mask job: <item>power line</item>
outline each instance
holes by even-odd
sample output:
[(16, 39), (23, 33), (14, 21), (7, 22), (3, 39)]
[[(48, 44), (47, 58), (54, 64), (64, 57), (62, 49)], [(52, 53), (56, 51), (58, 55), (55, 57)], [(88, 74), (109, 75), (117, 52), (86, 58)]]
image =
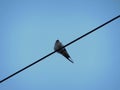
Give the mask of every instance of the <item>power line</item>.
[(101, 25), (90, 31), (83, 35), (72, 41), (65, 45), (61, 48), (48, 54), (40, 59), (36, 61), (21, 69), (16, 72), (1, 80), (0, 83), (1, 83), (7, 80), (17, 74), (30, 67), (39, 62), (53, 54), (61, 49), (66, 47), (75, 42), (79, 40), (93, 32), (104, 26), (113, 21), (119, 18), (120, 16), (120, 15), (119, 15), (115, 17)]

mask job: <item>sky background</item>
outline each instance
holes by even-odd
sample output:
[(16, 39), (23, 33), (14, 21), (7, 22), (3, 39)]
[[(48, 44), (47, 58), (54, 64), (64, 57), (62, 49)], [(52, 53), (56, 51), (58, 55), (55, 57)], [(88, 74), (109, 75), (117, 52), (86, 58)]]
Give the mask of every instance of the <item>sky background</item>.
[[(107, 21), (120, 14), (120, 1), (118, 0), (57, 0), (0, 0), (0, 63), (0, 80), (28, 65), (53, 51), (54, 43), (58, 38), (64, 45)], [(47, 58), (24, 71), (20, 73), (0, 84), (0, 90), (120, 90), (120, 18), (111, 23), (99, 29), (99, 30), (68, 46), (67, 49), (71, 57), (75, 63), (73, 64), (68, 61), (61, 55), (56, 53)]]

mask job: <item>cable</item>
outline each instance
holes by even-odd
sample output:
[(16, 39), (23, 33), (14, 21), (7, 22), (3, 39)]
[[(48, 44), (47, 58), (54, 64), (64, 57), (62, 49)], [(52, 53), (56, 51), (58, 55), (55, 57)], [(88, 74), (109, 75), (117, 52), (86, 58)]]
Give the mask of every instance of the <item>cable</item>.
[(63, 48), (64, 48), (77, 41), (88, 35), (93, 32), (104, 26), (113, 21), (119, 18), (120, 16), (120, 15), (119, 15), (115, 17), (101, 25), (94, 29), (81, 36), (76, 39), (65, 45), (61, 48), (48, 54), (40, 59), (36, 61), (21, 69), (16, 72), (1, 80), (0, 83), (1, 83), (7, 80), (17, 74), (30, 67), (39, 62), (53, 54), (58, 51), (62, 49)]

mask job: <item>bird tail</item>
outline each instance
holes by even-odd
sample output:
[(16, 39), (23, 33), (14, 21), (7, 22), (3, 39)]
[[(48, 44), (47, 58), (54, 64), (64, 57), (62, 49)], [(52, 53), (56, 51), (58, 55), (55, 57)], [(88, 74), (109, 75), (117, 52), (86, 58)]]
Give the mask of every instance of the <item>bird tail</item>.
[(71, 58), (68, 58), (68, 60), (72, 63), (74, 63)]

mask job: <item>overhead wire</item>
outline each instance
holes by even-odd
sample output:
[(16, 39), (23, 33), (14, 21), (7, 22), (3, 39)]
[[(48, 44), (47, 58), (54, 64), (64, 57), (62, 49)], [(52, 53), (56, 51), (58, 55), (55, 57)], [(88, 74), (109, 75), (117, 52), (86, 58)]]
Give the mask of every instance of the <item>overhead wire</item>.
[(56, 52), (64, 48), (77, 41), (88, 35), (102, 27), (115, 20), (119, 18), (120, 18), (120, 15), (117, 16), (108, 21), (97, 27), (90, 31), (79, 37), (65, 45), (61, 48), (57, 50), (53, 51), (50, 53), (44, 56), (38, 60), (34, 62), (19, 70), (12, 74), (1, 80), (0, 79), (0, 83), (1, 83), (9, 79), (19, 73), (30, 67), (39, 62), (43, 60)]

